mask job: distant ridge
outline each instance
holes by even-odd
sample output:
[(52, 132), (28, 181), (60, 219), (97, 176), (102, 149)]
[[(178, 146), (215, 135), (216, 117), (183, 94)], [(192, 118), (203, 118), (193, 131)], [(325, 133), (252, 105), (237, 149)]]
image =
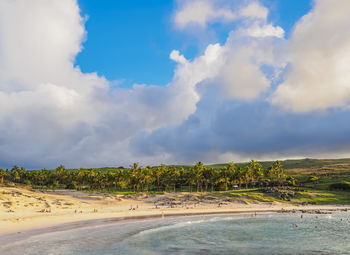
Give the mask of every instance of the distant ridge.
[[(306, 158), (304, 159), (296, 159), (280, 160), (280, 161), (285, 169), (304, 168), (321, 167), (326, 165), (343, 164), (350, 164), (350, 158), (336, 159), (318, 159)], [(265, 168), (271, 166), (274, 161), (257, 161)], [(217, 164), (207, 165), (210, 167), (216, 168), (220, 168), (227, 165), (227, 163), (222, 163), (224, 164)], [(237, 163), (237, 165), (239, 165), (243, 166), (248, 165), (248, 161), (243, 163)]]
[[(303, 159), (294, 159), (280, 160), (284, 168), (284, 169), (305, 168), (320, 167), (328, 165), (341, 164), (350, 164), (350, 158), (334, 159), (319, 159), (305, 158)], [(205, 166), (211, 167), (215, 169), (219, 169), (223, 167), (228, 166), (228, 163), (221, 163), (217, 164), (210, 164)], [(262, 163), (263, 168), (267, 168), (271, 166), (274, 161), (258, 161), (261, 165)], [(236, 163), (234, 162), (236, 165), (243, 166), (243, 167), (249, 164), (249, 162)], [(173, 166), (184, 167), (185, 169), (194, 165), (171, 165)]]
[[(284, 168), (284, 169), (307, 168), (318, 167), (322, 167), (327, 165), (344, 164), (350, 164), (350, 158), (332, 159), (321, 159), (306, 158), (302, 159), (294, 159), (280, 160)], [(108, 171), (106, 170), (119, 169), (127, 169), (131, 167), (127, 167), (120, 166), (118, 167), (92, 167), (91, 169), (98, 169)], [(211, 164), (206, 164), (205, 166), (214, 168), (215, 169), (220, 169), (228, 165), (229, 162), (225, 163)], [(264, 168), (268, 168), (272, 165), (274, 161), (258, 161)], [(179, 164), (175, 165), (174, 164), (170, 164), (166, 166), (184, 167), (184, 170), (194, 166), (194, 164), (192, 165)], [(243, 167), (249, 164), (249, 162), (244, 162), (238, 163), (234, 162), (235, 164)], [(143, 165), (141, 161), (141, 166), (146, 167), (146, 165)], [(160, 165), (154, 165), (153, 168)], [(70, 169), (78, 169), (76, 168), (67, 168)], [(89, 169), (91, 168), (83, 168), (85, 169)], [(31, 169), (34, 170), (36, 169)]]

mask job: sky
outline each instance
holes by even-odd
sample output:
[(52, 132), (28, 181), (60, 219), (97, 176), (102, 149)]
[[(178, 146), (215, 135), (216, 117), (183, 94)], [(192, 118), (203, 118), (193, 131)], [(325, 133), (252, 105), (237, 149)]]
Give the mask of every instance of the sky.
[(172, 164), (186, 164), (201, 161), (206, 163), (239, 162), (252, 159), (263, 160), (312, 157), (317, 158), (350, 157), (350, 2), (346, 0), (308, 0), (151, 0), (147, 1), (43, 0), (0, 0), (0, 167), (10, 168), (15, 164), (30, 169), (53, 168), (61, 164), (72, 167), (130, 166), (134, 161), (143, 165)]
[[(198, 38), (191, 35), (192, 31), (185, 32), (174, 27), (173, 20), (174, 11), (178, 5), (176, 1), (170, 0), (155, 0), (111, 1), (79, 0), (78, 3), (83, 17), (88, 17), (84, 27), (88, 33), (87, 39), (83, 44), (84, 50), (78, 54), (75, 62), (85, 72), (96, 72), (111, 81), (118, 81), (121, 86), (131, 86), (135, 83), (142, 83), (156, 85), (164, 85), (171, 81), (176, 63), (169, 61), (169, 53), (174, 49), (178, 49), (188, 58), (192, 59), (201, 53), (209, 43), (224, 43), (234, 23), (224, 24), (213, 24), (215, 30), (210, 33), (203, 32), (203, 37)], [(293, 0), (276, 1), (266, 0), (262, 2), (274, 10), (268, 18), (283, 27), (288, 35), (294, 25), (295, 21), (299, 19), (311, 9), (312, 3), (308, 0), (297, 1)], [(233, 0), (231, 2), (239, 3), (241, 1)]]

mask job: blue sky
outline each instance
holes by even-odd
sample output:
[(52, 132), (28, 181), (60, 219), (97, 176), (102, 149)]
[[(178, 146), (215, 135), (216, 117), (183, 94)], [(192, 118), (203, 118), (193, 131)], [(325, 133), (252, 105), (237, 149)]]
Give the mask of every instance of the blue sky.
[(59, 0), (1, 0), (0, 8), (0, 167), (11, 167), (16, 164), (28, 168), (52, 168), (62, 164), (68, 167), (128, 166), (135, 161), (143, 165), (166, 164), (187, 164), (201, 161), (207, 163), (313, 157), (318, 158), (350, 157), (350, 0), (299, 0), (137, 0), (131, 1)]
[[(118, 80), (123, 81), (122, 86), (129, 86), (135, 83), (142, 83), (158, 85), (164, 85), (171, 81), (175, 65), (169, 58), (170, 52), (174, 49), (180, 50), (187, 58), (191, 59), (200, 54), (203, 49), (200, 42), (187, 33), (176, 30), (172, 22), (173, 11), (178, 5), (172, 0), (151, 0), (147, 1), (141, 0), (128, 1), (124, 0), (112, 1), (79, 0), (78, 2), (83, 16), (87, 16), (86, 29), (88, 33), (87, 40), (84, 44), (84, 50), (77, 56), (76, 64), (80, 66), (84, 72), (95, 72), (106, 77), (110, 80)], [(287, 37), (295, 23), (312, 8), (312, 0), (285, 0), (281, 1), (271, 0), (263, 0), (263, 4), (271, 9), (269, 19), (285, 29)], [(216, 36), (209, 39), (204, 43), (213, 43), (217, 42), (224, 43), (229, 32), (235, 24), (223, 25), (214, 24)]]
[(87, 1), (83, 0), (79, 2), (83, 15), (87, 15), (89, 18), (86, 24), (86, 28), (88, 32), (88, 41), (84, 43), (84, 51), (77, 56), (77, 64), (81, 67), (83, 71), (90, 72), (96, 71), (111, 80), (116, 80), (125, 79), (126, 84), (137, 83), (164, 84), (170, 81), (175, 64), (169, 61), (169, 54), (172, 49), (179, 45), (179, 40), (172, 36), (170, 31), (171, 23), (169, 19), (173, 6), (172, 1), (102, 1)]

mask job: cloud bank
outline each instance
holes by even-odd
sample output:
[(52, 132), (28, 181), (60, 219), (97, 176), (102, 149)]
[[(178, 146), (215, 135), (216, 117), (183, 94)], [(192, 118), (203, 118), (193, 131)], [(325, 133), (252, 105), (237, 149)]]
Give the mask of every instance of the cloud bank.
[(350, 17), (349, 13), (350, 7), (350, 2), (345, 0), (339, 0), (335, 5), (334, 1), (324, 0), (317, 0), (314, 9), (297, 23), (291, 38), (288, 42), (287, 59), (290, 65), (290, 69), (286, 75), (284, 81), (278, 88), (271, 98), (271, 102), (288, 110), (296, 112), (306, 112), (314, 110), (325, 110), (331, 108), (348, 108), (350, 96), (350, 67), (349, 63), (350, 57)]
[(178, 7), (174, 13), (174, 24), (180, 31), (197, 27), (205, 30), (214, 23), (236, 23), (236, 28), (229, 32), (225, 44), (209, 44), (202, 54), (190, 60), (175, 49), (168, 57), (177, 63), (172, 82), (163, 86), (136, 84), (130, 88), (114, 88), (109, 81), (95, 73), (83, 73), (75, 63), (75, 57), (81, 50), (87, 32), (76, 0), (0, 0), (0, 165), (6, 167), (17, 164), (27, 167), (54, 167), (61, 164), (71, 167), (87, 167), (128, 165), (136, 160), (144, 164), (169, 163), (191, 163), (199, 159), (209, 163), (218, 161), (311, 156), (349, 156), (350, 140), (350, 124), (348, 120), (350, 89), (350, 35), (349, 0), (338, 0), (336, 6), (332, 0), (316, 0), (311, 12), (298, 21), (290, 37), (286, 39), (282, 28), (268, 21), (268, 9), (256, 1), (209, 1), (203, 0), (177, 1)]

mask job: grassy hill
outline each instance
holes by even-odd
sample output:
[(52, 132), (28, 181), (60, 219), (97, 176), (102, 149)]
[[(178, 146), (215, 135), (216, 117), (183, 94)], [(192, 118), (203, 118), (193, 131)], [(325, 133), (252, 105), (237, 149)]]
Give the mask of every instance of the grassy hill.
[[(318, 159), (304, 158), (306, 159), (280, 160), (285, 170), (295, 169), (299, 169), (323, 167), (332, 165), (349, 164), (350, 166), (350, 158), (338, 159)], [(205, 166), (210, 167), (218, 170), (224, 168), (222, 167), (228, 166), (228, 163), (223, 163), (219, 164), (210, 164)], [(258, 163), (262, 164), (263, 168), (269, 168), (273, 163), (273, 161), (258, 161)], [(96, 168), (102, 171), (106, 171), (116, 169), (124, 169), (124, 167), (102, 167), (100, 168)], [(179, 165), (168, 165), (170, 166), (183, 167), (185, 170), (195, 165)], [(250, 162), (245, 162), (241, 163), (235, 163), (235, 164), (243, 167), (247, 166)], [(156, 167), (158, 166), (153, 166)]]
[[(349, 164), (350, 164), (350, 158), (340, 159), (316, 159), (306, 158), (305, 159), (285, 160), (280, 161), (285, 169), (289, 169), (308, 168), (323, 167), (328, 165)], [(273, 161), (259, 161), (260, 165), (261, 163), (264, 168), (267, 168), (272, 165)], [(209, 165), (207, 166), (212, 167), (218, 169), (228, 165), (229, 164), (226, 163), (222, 164), (218, 164)], [(244, 166), (248, 165), (248, 161), (244, 163), (238, 163), (238, 165), (243, 166)]]

